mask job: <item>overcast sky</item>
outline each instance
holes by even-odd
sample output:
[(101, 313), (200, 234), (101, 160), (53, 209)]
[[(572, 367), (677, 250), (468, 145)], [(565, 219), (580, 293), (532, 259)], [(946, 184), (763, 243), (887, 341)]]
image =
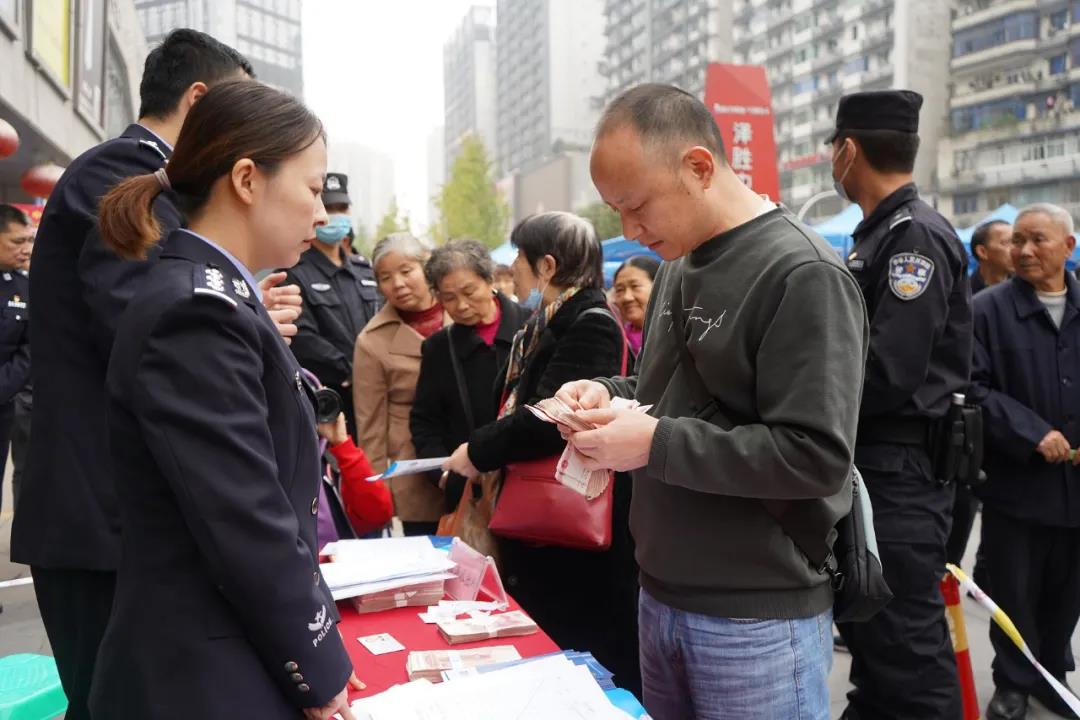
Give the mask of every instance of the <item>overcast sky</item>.
[(358, 142), (391, 155), (394, 161), (396, 192), (400, 208), (409, 210), (416, 233), (428, 225), (427, 143), (430, 132), (443, 121), (442, 47), (472, 4), (494, 4), (483, 0), (305, 0), (303, 7), (303, 37), (305, 100), (327, 125), (331, 143), (337, 138)]

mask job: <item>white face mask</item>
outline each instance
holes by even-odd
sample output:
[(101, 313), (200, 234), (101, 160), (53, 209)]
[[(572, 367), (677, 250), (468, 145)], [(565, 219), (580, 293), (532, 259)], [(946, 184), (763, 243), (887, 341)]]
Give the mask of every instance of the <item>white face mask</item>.
[[(839, 179), (833, 176), (833, 187), (838, 196), (846, 202), (854, 202), (848, 194), (843, 186), (843, 182), (854, 163), (854, 156), (851, 161), (844, 170)], [(845, 142), (842, 149), (833, 160), (833, 169), (835, 172), (835, 166), (836, 160), (848, 146)]]

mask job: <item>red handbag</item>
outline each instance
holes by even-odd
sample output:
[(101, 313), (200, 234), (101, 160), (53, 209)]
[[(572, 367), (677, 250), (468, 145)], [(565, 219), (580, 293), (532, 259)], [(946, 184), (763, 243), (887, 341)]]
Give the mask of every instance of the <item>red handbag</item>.
[[(489, 530), (497, 536), (536, 544), (595, 551), (607, 550), (611, 546), (614, 478), (609, 470), (609, 483), (599, 496), (590, 500), (574, 490), (561, 484), (554, 476), (560, 457), (506, 464), (501, 487), (489, 525)], [(628, 342), (623, 332), (622, 375), (626, 373), (628, 362)], [(582, 314), (598, 311), (608, 313), (599, 308), (586, 310)]]

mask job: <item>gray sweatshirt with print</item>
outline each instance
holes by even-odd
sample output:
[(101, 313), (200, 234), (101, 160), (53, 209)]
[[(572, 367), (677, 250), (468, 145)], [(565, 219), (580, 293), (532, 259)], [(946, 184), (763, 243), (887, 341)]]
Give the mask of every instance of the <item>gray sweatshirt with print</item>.
[[(819, 614), (832, 605), (832, 589), (774, 518), (783, 514), (825, 537), (851, 504), (851, 469), (869, 334), (863, 294), (832, 248), (786, 210), (778, 208), (710, 240), (685, 257), (660, 267), (645, 322), (645, 341), (636, 376), (601, 380), (612, 394), (654, 405), (649, 414), (659, 418), (647, 466), (634, 471), (631, 521), (643, 588), (660, 602), (685, 611), (730, 618), (803, 618)], [(689, 376), (677, 344), (684, 338), (701, 382)], [(677, 327), (670, 309), (681, 288), (684, 328)]]

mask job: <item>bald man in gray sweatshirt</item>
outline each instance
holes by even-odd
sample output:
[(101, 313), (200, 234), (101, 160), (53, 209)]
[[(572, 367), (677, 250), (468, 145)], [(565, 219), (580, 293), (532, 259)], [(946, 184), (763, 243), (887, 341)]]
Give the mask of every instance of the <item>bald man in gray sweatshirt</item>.
[[(636, 376), (570, 383), (558, 395), (602, 428), (568, 437), (594, 466), (633, 472), (631, 522), (641, 574), (639, 629), (645, 707), (656, 720), (695, 718), (829, 718), (827, 680), (832, 654), (832, 590), (827, 577), (811, 564), (776, 518), (794, 519), (824, 539), (852, 504), (850, 473), (869, 336), (861, 291), (832, 248), (787, 211), (744, 185), (724, 159), (723, 143), (711, 114), (697, 99), (671, 86), (641, 85), (619, 96), (603, 113), (592, 155), (592, 178), (605, 201), (621, 214), (625, 235), (656, 251), (666, 261), (657, 275), (645, 325), (645, 338)], [(654, 406), (647, 415), (607, 407), (616, 395)]]

